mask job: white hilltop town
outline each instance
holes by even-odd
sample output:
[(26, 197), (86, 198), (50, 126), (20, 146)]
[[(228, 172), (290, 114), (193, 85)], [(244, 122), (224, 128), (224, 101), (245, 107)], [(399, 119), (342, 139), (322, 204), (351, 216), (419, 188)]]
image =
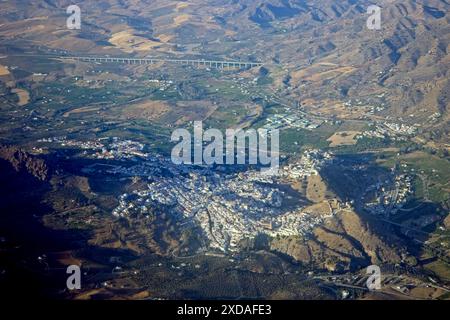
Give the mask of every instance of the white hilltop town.
[[(306, 236), (312, 229), (334, 213), (333, 210), (321, 216), (307, 214), (299, 203), (288, 210), (282, 202), (292, 200), (291, 196), (277, 186), (282, 180), (299, 178), (315, 175), (324, 163), (332, 160), (331, 154), (313, 150), (305, 152), (300, 159), (281, 168), (279, 176), (271, 177), (261, 174), (258, 169), (235, 173), (224, 173), (210, 168), (177, 166), (162, 159), (155, 159), (133, 167), (116, 167), (108, 169), (109, 173), (130, 175), (134, 176), (140, 172), (149, 179), (145, 190), (137, 190), (130, 194), (123, 194), (119, 200), (119, 206), (112, 211), (115, 216), (124, 217), (134, 214), (149, 215), (152, 208), (160, 208), (181, 218), (179, 226), (186, 226), (193, 223), (201, 228), (208, 241), (210, 248), (225, 252), (237, 252), (239, 243), (243, 239), (256, 237), (259, 233), (274, 237), (279, 236), (302, 235)], [(167, 168), (170, 174), (161, 174), (160, 167)]]
[[(125, 177), (138, 177), (147, 182), (146, 187), (129, 194), (124, 194), (119, 197), (119, 204), (113, 211), (113, 215), (120, 217), (128, 217), (132, 215), (147, 217), (153, 214), (155, 208), (176, 216), (180, 228), (196, 225), (202, 229), (211, 249), (227, 252), (237, 251), (239, 242), (243, 239), (256, 237), (259, 233), (273, 237), (299, 235), (307, 236), (313, 228), (341, 209), (352, 206), (352, 202), (341, 203), (336, 199), (337, 203), (318, 215), (308, 212), (308, 208), (300, 201), (293, 205), (286, 204), (295, 202), (293, 197), (280, 187), (294, 181), (301, 181), (309, 176), (318, 175), (320, 170), (326, 164), (335, 160), (332, 153), (313, 149), (305, 150), (299, 158), (293, 159), (280, 167), (278, 176), (263, 175), (258, 168), (230, 173), (223, 167), (175, 165), (170, 159), (158, 154), (147, 153), (143, 144), (135, 141), (125, 140), (115, 137), (84, 141), (70, 140), (65, 137), (59, 137), (48, 139), (40, 139), (40, 143), (57, 143), (64, 147), (82, 148), (84, 157), (95, 159), (116, 160), (115, 164), (95, 163), (82, 168), (83, 173), (110, 174)], [(369, 186), (362, 198), (364, 210), (373, 215), (394, 215), (402, 209), (412, 193), (412, 179), (410, 175), (399, 175), (392, 171), (391, 178)]]

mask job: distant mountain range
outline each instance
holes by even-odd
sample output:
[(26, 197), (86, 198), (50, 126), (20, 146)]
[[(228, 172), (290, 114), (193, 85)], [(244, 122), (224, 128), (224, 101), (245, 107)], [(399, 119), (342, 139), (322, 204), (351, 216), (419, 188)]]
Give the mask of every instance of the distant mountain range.
[[(434, 140), (447, 141), (449, 124), (449, 54), (450, 32), (448, 11), (450, 4), (445, 0), (409, 0), (405, 1), (385, 0), (370, 2), (359, 0), (269, 0), (161, 1), (78, 1), (82, 14), (82, 30), (67, 30), (65, 25), (67, 1), (48, 0), (39, 2), (13, 1), (2, 3), (0, 42), (18, 46), (39, 46), (76, 52), (97, 54), (222, 56), (237, 59), (249, 59), (265, 62), (274, 80), (274, 88), (291, 98), (300, 101), (305, 108), (322, 109), (333, 114), (330, 107), (354, 99), (376, 102), (383, 105), (381, 117), (391, 116), (412, 124), (419, 124), (424, 131), (432, 132)], [(365, 23), (369, 16), (367, 9), (373, 3), (381, 8), (381, 30), (368, 30)]]

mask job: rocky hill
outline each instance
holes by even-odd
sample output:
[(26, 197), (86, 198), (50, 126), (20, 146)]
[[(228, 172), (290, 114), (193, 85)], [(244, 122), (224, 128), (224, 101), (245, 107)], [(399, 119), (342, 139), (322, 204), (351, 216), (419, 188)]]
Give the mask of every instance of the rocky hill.
[(16, 172), (21, 173), (27, 173), (33, 176), (39, 180), (44, 181), (48, 179), (49, 175), (49, 169), (46, 164), (44, 160), (36, 157), (28, 153), (17, 147), (13, 146), (0, 145), (0, 158), (10, 163)]
[(306, 240), (295, 237), (280, 239), (273, 239), (270, 244), (270, 249), (290, 256), (296, 260), (307, 266), (313, 266), (320, 269), (326, 269), (330, 271), (344, 271), (353, 270), (373, 264), (388, 263), (399, 263), (401, 260), (401, 241), (397, 238), (391, 235), (386, 235), (386, 231), (372, 221), (369, 222), (357, 214), (351, 211), (343, 211), (328, 221), (322, 226), (315, 229), (312, 237)]

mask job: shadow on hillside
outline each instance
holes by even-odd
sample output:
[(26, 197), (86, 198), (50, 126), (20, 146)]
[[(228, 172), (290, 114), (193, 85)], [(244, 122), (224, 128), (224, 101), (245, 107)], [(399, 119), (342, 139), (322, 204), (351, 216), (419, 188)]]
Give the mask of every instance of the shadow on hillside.
[[(356, 212), (360, 217), (377, 235), (382, 237), (389, 244), (395, 245), (399, 247), (405, 246), (412, 255), (417, 256), (425, 249), (423, 243), (430, 238), (430, 234), (436, 231), (437, 223), (431, 224), (424, 228), (419, 221), (421, 217), (434, 215), (443, 209), (440, 205), (422, 200), (410, 199), (406, 202), (401, 210), (393, 211), (391, 215), (387, 215), (388, 208), (376, 215), (370, 214), (363, 207), (363, 202), (369, 200), (361, 198), (372, 185), (379, 183), (386, 183), (386, 180), (393, 175), (392, 170), (382, 167), (375, 162), (377, 156), (373, 154), (355, 154), (353, 155), (338, 155), (333, 163), (323, 169), (321, 173), (328, 186), (344, 201), (353, 201), (353, 206)], [(404, 224), (408, 219), (409, 230), (396, 224)], [(386, 222), (387, 220), (393, 223)]]
[(40, 181), (26, 171), (15, 171), (8, 161), (0, 160), (0, 218), (0, 262), (0, 285), (3, 295), (9, 299), (29, 297), (41, 299), (50, 298), (63, 298), (67, 296), (66, 283), (67, 276), (65, 265), (54, 256), (59, 252), (85, 250), (97, 256), (103, 260), (104, 255), (126, 256), (128, 260), (132, 259), (132, 254), (123, 250), (102, 250), (96, 247), (89, 245), (87, 241), (90, 237), (90, 231), (70, 230), (53, 230), (44, 226), (42, 218), (45, 214), (51, 213), (53, 209), (44, 203), (45, 195), (53, 189), (48, 181)]

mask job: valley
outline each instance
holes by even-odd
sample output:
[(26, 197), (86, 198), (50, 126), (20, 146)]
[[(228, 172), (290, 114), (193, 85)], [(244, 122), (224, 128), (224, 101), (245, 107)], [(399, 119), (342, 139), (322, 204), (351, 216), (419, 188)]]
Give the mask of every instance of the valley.
[[(382, 31), (367, 30), (365, 1), (302, 0), (238, 1), (79, 1), (83, 12), (81, 30), (66, 29), (66, 0), (28, 2), (16, 1), (3, 2), (0, 17), (0, 175), (2, 179), (0, 203), (0, 284), (12, 295), (32, 294), (61, 299), (446, 299), (450, 298), (450, 199), (449, 74), (449, 47), (448, 2), (438, 0), (378, 1), (383, 10)], [(280, 174), (274, 178), (261, 175), (259, 165), (175, 165), (171, 160), (171, 133), (180, 127), (192, 131), (194, 121), (201, 121), (206, 129), (263, 129), (280, 131)], [(81, 265), (83, 288), (72, 292), (65, 287), (66, 269), (69, 264)], [(370, 291), (366, 284), (370, 264), (380, 266), (383, 277), (381, 290)]]

